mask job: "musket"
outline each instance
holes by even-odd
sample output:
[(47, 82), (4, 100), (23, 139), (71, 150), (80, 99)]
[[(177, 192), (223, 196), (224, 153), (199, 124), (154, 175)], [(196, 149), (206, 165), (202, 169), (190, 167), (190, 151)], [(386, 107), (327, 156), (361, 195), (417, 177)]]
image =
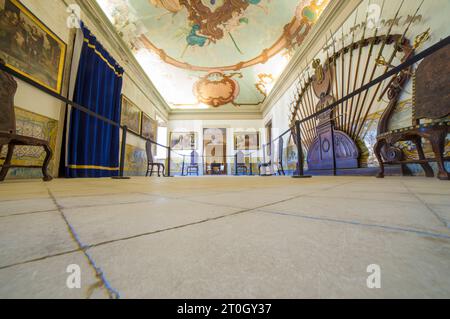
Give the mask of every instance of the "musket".
[[(316, 113), (318, 111), (316, 108), (320, 101), (320, 99), (317, 99), (317, 102), (315, 101), (312, 83), (313, 82), (312, 78), (309, 73), (309, 71), (308, 70), (309, 88), (306, 95), (308, 95), (311, 102), (312, 110), (310, 114), (312, 115)], [(317, 127), (317, 117), (314, 117), (308, 121), (313, 128)], [(313, 141), (314, 140), (311, 140), (311, 144)]]
[[(359, 49), (357, 65), (355, 77), (354, 82), (353, 91), (355, 90), (358, 82), (359, 76), (360, 65), (362, 54), (362, 50), (364, 46), (365, 37), (367, 29), (369, 10), (367, 10), (364, 27), (361, 38), (359, 44)], [(352, 97), (350, 104), (351, 106), (351, 114), (353, 114), (351, 121), (351, 124), (355, 122), (356, 113), (357, 109), (357, 104), (355, 108), (354, 103), (354, 101), (355, 97)], [(370, 6), (371, 2), (372, 1), (369, 1), (368, 6)], [(347, 131), (350, 132), (350, 129)]]
[[(312, 93), (311, 77), (310, 79), (309, 71), (307, 75), (308, 77), (307, 82), (304, 78), (305, 74), (304, 73), (302, 74), (304, 83), (304, 95), (303, 99), (305, 102), (305, 106), (308, 108), (304, 110), (304, 113), (303, 118), (307, 118), (307, 114), (313, 115), (315, 111), (314, 110), (314, 106), (311, 91)], [(309, 128), (315, 128), (315, 127), (312, 121), (308, 121), (304, 124)], [(312, 142), (314, 138), (314, 135), (310, 136), (309, 135), (309, 140)]]
[[(379, 50), (379, 52), (376, 59), (377, 60), (382, 56), (385, 48), (390, 38), (390, 37), (394, 23), (392, 23), (389, 28), (387, 33)], [(368, 97), (369, 89), (365, 91), (361, 106), (360, 110), (359, 108), (357, 119), (359, 123), (360, 120), (362, 115), (365, 108), (364, 106), (367, 98)], [(376, 63), (375, 63), (371, 74), (368, 83), (370, 83), (374, 78), (376, 73), (377, 65)], [(402, 0), (402, 1), (395, 15), (394, 20), (394, 22), (397, 18), (403, 6), (405, 0)], [(352, 132), (351, 136), (354, 140), (358, 137), (355, 134), (357, 130), (357, 124), (358, 126), (357, 122), (355, 128)], [(374, 39), (373, 41), (375, 41), (378, 33), (378, 29), (376, 28)], [(383, 2), (383, 10), (384, 8), (384, 0)], [(370, 60), (370, 56), (368, 62), (369, 65)], [(373, 42), (373, 46), (375, 43)]]
[[(350, 91), (350, 86), (351, 76), (353, 68), (353, 54), (354, 48), (355, 32), (355, 28), (353, 28), (352, 36), (351, 41), (351, 45), (349, 46), (350, 50), (350, 57), (348, 69), (347, 82), (346, 95), (349, 95)], [(352, 110), (352, 105), (350, 102), (350, 111), (349, 108), (349, 100), (347, 100), (346, 103), (345, 108), (344, 108), (347, 115), (349, 119), (348, 123), (348, 131), (350, 128), (350, 122)], [(358, 10), (356, 10), (355, 17), (355, 21), (353, 25), (354, 26), (355, 26), (357, 21), (358, 15)]]
[[(343, 26), (341, 30), (342, 32), (342, 39), (341, 37), (342, 42), (341, 57), (341, 97), (344, 97), (345, 87), (344, 89), (345, 83), (345, 71), (344, 73), (345, 65), (345, 44)], [(346, 113), (347, 114), (347, 110), (345, 109), (344, 108), (344, 103), (342, 103), (339, 105), (341, 112), (340, 110), (341, 115), (342, 113)], [(345, 123), (347, 119), (347, 115), (344, 121), (344, 123)]]
[[(335, 95), (334, 97), (337, 101), (339, 98), (337, 74), (337, 56), (336, 52), (335, 41), (331, 30), (330, 29), (331, 40), (332, 38), (333, 50), (333, 54), (332, 58), (333, 62), (333, 80), (335, 87)], [(339, 128), (342, 129), (343, 125), (343, 118), (340, 118), (339, 121)], [(339, 112), (339, 108), (337, 113), (342, 113), (340, 112)]]
[[(415, 13), (401, 37), (395, 46), (392, 54), (385, 67), (384, 74), (388, 71), (389, 67), (392, 63), (397, 53), (400, 49), (401, 44), (403, 43), (407, 33), (408, 32), (411, 25), (421, 8), (424, 2), (424, 0), (422, 0)], [(355, 136), (358, 136), (371, 109), (377, 96), (383, 82), (382, 82), (377, 85), (377, 86), (374, 94), (364, 116), (363, 120), (358, 126), (357, 133), (359, 133)], [(392, 23), (391, 27), (395, 24), (393, 23)], [(385, 42), (386, 43), (387, 39)]]
[[(326, 54), (326, 65), (327, 71), (331, 73), (331, 62), (330, 60), (328, 48), (327, 47)], [(334, 90), (332, 84), (331, 87), (331, 95), (334, 96)], [(327, 46), (329, 41), (328, 38), (327, 34), (326, 37), (326, 45), (324, 46)]]
[[(422, 1), (422, 2), (416, 11), (414, 15), (410, 21), (401, 38), (396, 46), (392, 55), (389, 61), (384, 61), (385, 68), (386, 66), (385, 72), (390, 68), (394, 67), (392, 64), (392, 62), (395, 57), (397, 52), (398, 52), (399, 48), (402, 44), (411, 25), (418, 13), (424, 1)], [(389, 82), (385, 89), (383, 91), (378, 99), (378, 102), (382, 100), (383, 97), (386, 93), (393, 82), (396, 78), (398, 76), (393, 76), (393, 77)], [(417, 49), (416, 45), (414, 45), (414, 49)], [(406, 56), (405, 59), (409, 58), (409, 56)], [(409, 53), (411, 54), (414, 52), (412, 51)]]

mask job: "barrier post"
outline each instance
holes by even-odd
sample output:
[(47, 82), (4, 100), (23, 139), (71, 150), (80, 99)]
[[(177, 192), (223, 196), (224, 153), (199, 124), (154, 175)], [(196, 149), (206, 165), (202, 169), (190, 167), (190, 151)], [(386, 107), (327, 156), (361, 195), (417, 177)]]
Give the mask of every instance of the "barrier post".
[[(185, 168), (185, 159), (186, 155), (183, 155), (183, 159), (182, 168), (181, 176), (185, 176), (184, 174)], [(185, 175), (187, 176), (188, 174)]]
[(171, 148), (169, 147), (166, 149), (168, 150), (168, 154), (167, 159), (168, 159), (167, 168), (167, 176), (165, 177), (171, 177)]
[(126, 144), (127, 130), (128, 130), (127, 126), (123, 126), (122, 129), (121, 151), (120, 156), (119, 176), (115, 176), (111, 178), (114, 179), (130, 179), (130, 177), (125, 177), (124, 174), (125, 154)]
[(298, 175), (294, 175), (291, 177), (296, 178), (310, 178), (313, 176), (308, 175), (304, 175), (304, 168), (303, 164), (304, 162), (302, 146), (301, 134), (300, 121), (296, 121), (295, 125), (296, 129), (297, 148), (298, 152)]

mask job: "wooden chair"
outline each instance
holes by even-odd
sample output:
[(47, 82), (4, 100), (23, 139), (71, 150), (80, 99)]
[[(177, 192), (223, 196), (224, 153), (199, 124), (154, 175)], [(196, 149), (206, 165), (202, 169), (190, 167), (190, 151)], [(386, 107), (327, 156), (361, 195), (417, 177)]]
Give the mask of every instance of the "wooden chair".
[[(258, 165), (258, 172), (260, 176), (272, 176), (272, 174), (267, 174), (267, 169), (269, 169), (271, 173), (272, 169), (272, 163), (274, 163), (274, 159), (272, 145), (270, 144), (266, 144), (268, 145), (263, 145), (263, 154), (264, 154), (263, 158), (263, 162), (259, 162)], [(270, 156), (270, 160), (267, 162), (265, 162), (265, 158), (266, 150), (269, 145), (270, 154), (267, 154)], [(262, 171), (262, 167), (266, 169), (266, 173), (263, 175), (261, 171)]]
[(199, 175), (199, 169), (198, 158), (199, 156), (197, 152), (196, 151), (192, 151), (190, 157), (190, 162), (187, 167), (187, 171), (186, 175), (189, 175), (195, 173), (198, 177)]
[(248, 169), (247, 165), (245, 161), (245, 157), (243, 152), (242, 151), (238, 151), (235, 156), (235, 162), (236, 168), (235, 166), (236, 174), (237, 175), (239, 175), (239, 171), (243, 172), (241, 173), (247, 175), (248, 175)]
[[(261, 170), (263, 168), (270, 168), (272, 164), (272, 163), (271, 159), (269, 162), (265, 163), (259, 163), (258, 165), (258, 169), (259, 175), (262, 175)], [(268, 175), (267, 173), (266, 175)]]
[(211, 166), (211, 175), (222, 175), (224, 172), (224, 164), (220, 163), (211, 163), (210, 168)]
[(153, 176), (154, 168), (156, 166), (158, 170), (158, 177), (161, 177), (160, 171), (161, 167), (162, 169), (163, 176), (165, 173), (165, 168), (164, 164), (155, 162), (154, 159), (152, 152), (153, 144), (149, 141), (147, 139), (146, 146), (146, 151), (148, 163), (147, 164), (147, 168), (146, 177), (151, 176)]
[[(24, 167), (25, 168), (42, 168), (43, 181), (49, 181), (53, 179), (48, 172), (48, 166), (52, 157), (52, 152), (48, 141), (22, 135), (18, 135), (16, 131), (15, 113), (14, 106), (14, 98), (17, 88), (17, 83), (11, 75), (4, 71), (0, 70), (0, 153), (4, 145), (7, 145), (8, 149), (6, 158), (1, 158), (5, 161), (1, 166), (0, 177), (0, 182), (5, 179), (10, 168)], [(32, 146), (41, 147), (46, 151), (46, 156), (42, 165), (43, 166), (11, 165), (11, 162), (15, 146)], [(0, 60), (0, 64), (4, 65), (4, 61)]]
[[(374, 150), (380, 165), (379, 178), (384, 178), (384, 164), (400, 164), (404, 167), (408, 164), (420, 164), (428, 177), (435, 177), (429, 162), (437, 162), (439, 171), (438, 178), (442, 180), (450, 180), (450, 174), (445, 167), (445, 161), (450, 160), (444, 156), (445, 148), (445, 140), (450, 131), (450, 121), (448, 117), (450, 113), (450, 45), (427, 57), (419, 66), (415, 76), (415, 94), (413, 106), (413, 126), (393, 131), (386, 131), (387, 125), (393, 113), (393, 109), (387, 109), (380, 120), (377, 142)], [(419, 160), (405, 160), (402, 150), (394, 145), (401, 141), (411, 141), (416, 145)], [(408, 77), (402, 72), (395, 80), (391, 86), (389, 92), (390, 97), (399, 95), (402, 85)], [(423, 150), (422, 143), (423, 138), (430, 140), (435, 157), (434, 159), (426, 158)], [(420, 123), (424, 119), (431, 119), (432, 123)]]

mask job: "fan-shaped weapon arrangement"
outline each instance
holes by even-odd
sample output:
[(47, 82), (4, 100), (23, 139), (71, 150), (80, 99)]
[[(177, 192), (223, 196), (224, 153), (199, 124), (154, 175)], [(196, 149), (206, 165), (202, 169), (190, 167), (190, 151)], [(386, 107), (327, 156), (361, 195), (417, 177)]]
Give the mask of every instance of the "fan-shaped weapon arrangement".
[[(350, 35), (351, 41), (347, 44), (343, 30), (340, 41), (331, 36), (331, 44), (327, 38), (327, 45), (324, 49), (326, 56), (323, 62), (317, 58), (312, 61), (311, 65), (314, 72), (310, 73), (311, 68), (306, 68), (299, 77), (295, 96), (290, 108), (290, 121), (293, 127), (295, 121), (302, 120), (301, 131), (303, 145), (308, 154), (307, 159), (309, 170), (359, 168), (359, 159), (361, 151), (359, 145), (364, 145), (364, 137), (367, 133), (367, 122), (370, 115), (376, 112), (382, 112), (377, 131), (378, 136), (389, 135), (389, 122), (399, 101), (400, 97), (412, 75), (412, 68), (402, 70), (398, 75), (379, 83), (341, 103), (332, 109), (317, 116), (317, 112), (351, 94), (405, 61), (414, 55), (417, 48), (429, 39), (429, 30), (417, 36), (413, 44), (407, 37), (408, 32), (415, 21), (421, 17), (419, 13), (421, 5), (417, 9), (414, 14), (409, 16), (402, 32), (394, 34), (393, 30), (403, 4), (403, 2), (391, 20), (387, 21), (387, 30), (385, 34), (380, 34), (381, 27), (369, 28), (370, 23), (367, 19), (360, 29), (360, 34), (356, 34), (357, 25), (353, 27)], [(386, 162), (403, 164), (402, 150), (389, 143), (382, 142), (377, 144), (375, 152), (380, 163)], [(432, 174), (425, 163), (420, 163), (428, 173)], [(418, 145), (419, 154), (422, 146)]]

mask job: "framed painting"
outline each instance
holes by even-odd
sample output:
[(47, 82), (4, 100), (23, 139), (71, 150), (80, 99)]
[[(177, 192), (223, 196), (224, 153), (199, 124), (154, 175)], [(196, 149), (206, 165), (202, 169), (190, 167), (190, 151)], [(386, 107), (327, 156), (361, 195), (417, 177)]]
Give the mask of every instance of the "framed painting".
[(158, 123), (146, 114), (142, 112), (141, 123), (141, 136), (156, 142), (157, 140), (157, 135)]
[(178, 133), (176, 132), (171, 132), (170, 135), (170, 145), (173, 150), (196, 150), (197, 148), (197, 133), (193, 132), (182, 132)]
[(237, 150), (259, 150), (260, 148), (260, 133), (258, 132), (239, 132), (234, 134), (234, 149)]
[(6, 67), (22, 75), (56, 93), (61, 94), (66, 51), (66, 44), (48, 28), (22, 4), (16, 0), (0, 0), (0, 58), (5, 61)]
[(132, 101), (122, 94), (121, 107), (122, 105), (121, 114), (121, 125), (124, 126), (126, 125), (129, 130), (139, 135), (141, 134), (141, 110)]

